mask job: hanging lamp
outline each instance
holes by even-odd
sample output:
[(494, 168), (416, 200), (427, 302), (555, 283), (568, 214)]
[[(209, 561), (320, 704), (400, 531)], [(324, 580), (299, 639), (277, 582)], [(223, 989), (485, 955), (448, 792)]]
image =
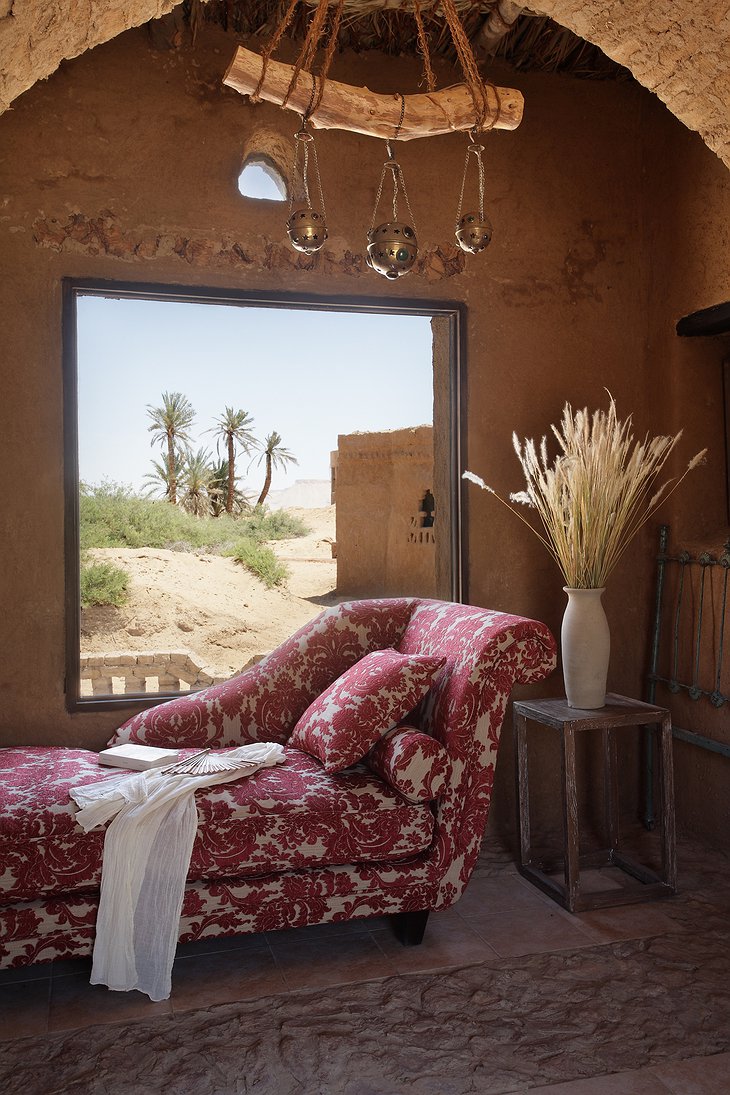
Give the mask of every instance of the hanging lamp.
[[(484, 214), (484, 169), (482, 157), (484, 146), (474, 141), (473, 132), (470, 136), (471, 144), (467, 147), (455, 226), (455, 236), (460, 248), (469, 254), (478, 254), (486, 248), (492, 239), (493, 229), (491, 221)], [(471, 154), (476, 159), (478, 176), (478, 210), (462, 214), (464, 197)]]
[[(307, 116), (303, 114), (301, 127), (294, 136), (294, 155), (292, 168), (291, 187), (287, 233), (292, 246), (297, 250), (309, 255), (317, 253), (323, 246), (328, 237), (325, 206), (314, 136), (307, 128)], [(319, 208), (313, 208), (310, 194), (309, 177), (310, 147), (314, 166)]]
[[(402, 168), (396, 158), (391, 145), (391, 140), (386, 140), (387, 157), (383, 165), (370, 226), (367, 236), (367, 264), (376, 272), (390, 280), (395, 280), (411, 271), (418, 255), (417, 235)], [(393, 187), (392, 220), (375, 225), (387, 172), (391, 173)], [(409, 217), (410, 223), (399, 220), (398, 209), (399, 190), (402, 190)], [(397, 139), (405, 114), (405, 97), (401, 94), (401, 111), (400, 118), (393, 140)]]
[[(317, 253), (323, 246), (328, 237), (325, 206), (315, 140), (309, 129), (310, 117), (320, 105), (327, 75), (335, 51), (345, 0), (339, 0), (330, 19), (329, 0), (319, 0), (298, 59), (293, 68), (281, 106), (286, 106), (296, 89), (302, 71), (310, 76), (312, 83), (308, 106), (301, 116), (301, 126), (294, 136), (294, 149), (287, 233), (292, 246), (297, 250), (309, 255)], [(289, 4), (269, 44), (263, 52), (261, 74), (251, 97), (256, 102), (266, 77), (268, 63), (292, 19), (298, 0), (289, 0)], [(312, 70), (319, 45), (330, 22), (329, 38), (318, 78)], [(311, 199), (309, 181), (310, 151), (316, 180), (318, 208), (314, 207)]]
[[(523, 100), (520, 92), (497, 87), (481, 77), (469, 38), (457, 12), (455, 0), (428, 0), (429, 14), (438, 5), (448, 27), (464, 78), (463, 85), (437, 91), (421, 4), (425, 0), (410, 0), (428, 93), (407, 96), (408, 122), (404, 127), (406, 97), (400, 94), (400, 118), (396, 125), (394, 96), (372, 94), (367, 88), (355, 88), (328, 80), (346, 0), (308, 0), (314, 9), (300, 54), (293, 66), (273, 62), (272, 56), (293, 18), (299, 0), (289, 0), (271, 41), (259, 56), (239, 48), (223, 82), (256, 100), (262, 98), (301, 113), (302, 123), (296, 134), (287, 232), (293, 248), (311, 255), (320, 250), (327, 238), (326, 212), (312, 128), (338, 128), (385, 137), (388, 154), (382, 169), (370, 227), (367, 234), (367, 263), (375, 272), (393, 281), (412, 270), (418, 256), (417, 232), (402, 169), (393, 150), (393, 141), (469, 129), (469, 144), (465, 158), (455, 226), (456, 241), (463, 251), (477, 255), (491, 242), (493, 227), (484, 210), (485, 181), (481, 135), (492, 128), (514, 129), (521, 121)], [(393, 186), (392, 219), (376, 224), (378, 210), (388, 172)], [(477, 208), (463, 213), (470, 172), (470, 155), (476, 160), (478, 195)], [(303, 72), (313, 80), (309, 103), (299, 81)], [(399, 220), (398, 205), (400, 190), (407, 208), (408, 220)], [(309, 168), (313, 162), (318, 193), (310, 193)], [(317, 77), (313, 72), (320, 44), (325, 48)]]

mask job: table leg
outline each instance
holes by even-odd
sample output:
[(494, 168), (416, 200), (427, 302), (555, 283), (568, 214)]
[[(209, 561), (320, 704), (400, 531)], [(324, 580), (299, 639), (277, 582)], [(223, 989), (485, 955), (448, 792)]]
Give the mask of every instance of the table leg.
[(671, 717), (668, 713), (657, 726), (659, 731), (661, 760), (660, 769), (662, 804), (662, 856), (664, 876), (666, 882), (675, 893), (677, 888), (677, 875), (673, 765)]
[(570, 912), (574, 912), (579, 890), (579, 841), (577, 795), (575, 733), (572, 726), (566, 722), (562, 739), (562, 768), (565, 860), (564, 867), (566, 892), (566, 906)]
[(618, 780), (617, 775), (615, 734), (611, 728), (606, 728), (601, 731), (602, 739), (604, 767), (604, 810), (606, 834), (611, 855), (618, 846), (619, 842)]
[(520, 846), (520, 861), (522, 866), (528, 866), (531, 861), (531, 842), (529, 800), (529, 784), (527, 738), (527, 720), (525, 716), (515, 712), (514, 719), (518, 808), (518, 823)]

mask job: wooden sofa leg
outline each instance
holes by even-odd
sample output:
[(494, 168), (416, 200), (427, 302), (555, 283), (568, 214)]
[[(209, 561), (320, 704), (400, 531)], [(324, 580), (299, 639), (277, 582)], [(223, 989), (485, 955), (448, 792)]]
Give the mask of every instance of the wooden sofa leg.
[(423, 939), (429, 914), (429, 910), (412, 912), (403, 912), (394, 915), (394, 926), (397, 939), (405, 946), (413, 946), (420, 945)]

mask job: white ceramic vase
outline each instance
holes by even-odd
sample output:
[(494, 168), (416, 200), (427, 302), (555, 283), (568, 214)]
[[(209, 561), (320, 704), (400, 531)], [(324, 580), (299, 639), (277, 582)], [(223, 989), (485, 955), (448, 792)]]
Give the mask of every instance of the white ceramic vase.
[(597, 709), (605, 706), (606, 686), (610, 653), (610, 635), (608, 623), (601, 599), (605, 588), (592, 589), (563, 587), (568, 597), (561, 630), (562, 662), (567, 701), (570, 707), (585, 709)]

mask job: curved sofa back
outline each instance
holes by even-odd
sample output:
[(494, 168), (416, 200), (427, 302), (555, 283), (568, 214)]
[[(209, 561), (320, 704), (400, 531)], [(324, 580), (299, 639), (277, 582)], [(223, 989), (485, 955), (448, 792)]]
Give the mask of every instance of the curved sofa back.
[(543, 676), (554, 666), (554, 643), (545, 625), (469, 606), (414, 598), (391, 598), (351, 601), (326, 609), (253, 667), (227, 681), (166, 702), (137, 714), (116, 732), (112, 744), (133, 740), (161, 746), (230, 746), (257, 739), (285, 743), (297, 721), (312, 701), (331, 683), (365, 654), (391, 646), (405, 653), (423, 653), (447, 657), (424, 713), (424, 728), (432, 732), (457, 759), (467, 746), (474, 722), (505, 688), (508, 695), (513, 682)]
[(131, 741), (160, 746), (227, 747), (258, 740), (285, 743), (298, 720), (312, 701), (343, 672), (370, 651), (399, 645), (409, 620), (415, 599), (404, 598), (348, 602), (326, 609), (254, 666), (229, 680), (160, 704), (134, 716), (117, 730), (109, 744)]

